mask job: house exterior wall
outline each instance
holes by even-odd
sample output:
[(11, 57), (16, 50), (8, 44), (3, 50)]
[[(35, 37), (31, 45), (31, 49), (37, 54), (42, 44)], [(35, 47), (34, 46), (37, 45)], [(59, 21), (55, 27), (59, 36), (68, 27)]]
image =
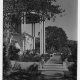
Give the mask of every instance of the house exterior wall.
[(24, 34), (26, 35), (22, 34), (24, 35), (16, 33), (12, 33), (10, 39), (11, 46), (12, 45), (16, 47), (16, 48), (20, 49), (20, 54), (24, 54), (22, 53), (26, 50), (32, 50), (33, 48), (33, 37), (26, 33)]
[(23, 42), (23, 36), (20, 34), (16, 34), (18, 33), (14, 34), (16, 33), (12, 33), (10, 39), (10, 44), (14, 46), (19, 49), (20, 49), (20, 54), (23, 54), (23, 45), (22, 40)]
[(33, 40), (31, 36), (30, 38), (27, 34), (25, 37), (25, 50), (32, 50), (33, 48)]

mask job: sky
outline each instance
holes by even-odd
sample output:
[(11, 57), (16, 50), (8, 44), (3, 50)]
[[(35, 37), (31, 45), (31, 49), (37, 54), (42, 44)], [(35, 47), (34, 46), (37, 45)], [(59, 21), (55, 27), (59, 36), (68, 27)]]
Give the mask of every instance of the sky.
[[(62, 9), (65, 9), (64, 15), (65, 14), (63, 17), (59, 17), (61, 16), (57, 15), (55, 21), (53, 22), (52, 18), (50, 21), (46, 20), (45, 23), (46, 28), (48, 26), (55, 26), (60, 27), (65, 31), (67, 36), (69, 40), (77, 40), (77, 0), (56, 0), (58, 1), (54, 4), (58, 4), (61, 5)], [(24, 32), (28, 32), (27, 33), (31, 34), (31, 24), (29, 25), (24, 25), (24, 29), (23, 27)], [(35, 32), (36, 38), (38, 35), (39, 30), (40, 32), (40, 25), (37, 23), (35, 26)]]

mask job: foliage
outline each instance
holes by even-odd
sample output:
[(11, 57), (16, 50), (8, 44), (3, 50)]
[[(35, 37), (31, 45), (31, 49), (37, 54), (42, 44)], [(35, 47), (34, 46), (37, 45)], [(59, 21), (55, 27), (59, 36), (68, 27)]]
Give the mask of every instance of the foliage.
[(73, 40), (69, 41), (68, 46), (71, 50), (71, 54), (68, 58), (69, 63), (70, 62), (74, 62), (75, 63), (70, 66), (68, 68), (70, 72), (70, 75), (67, 77), (70, 78), (72, 80), (77, 80), (77, 42), (75, 41), (71, 41)]
[(74, 63), (74, 64), (69, 67), (70, 74), (70, 78), (72, 78), (72, 80), (77, 80), (77, 62)]
[(39, 56), (35, 56), (35, 57), (31, 55), (29, 56), (21, 56), (21, 60), (19, 61), (26, 62), (39, 62), (40, 61), (40, 57)]
[(59, 52), (56, 50), (55, 49), (53, 46), (51, 49), (47, 50), (47, 53), (51, 54)]
[(7, 72), (11, 69), (11, 65), (9, 60), (7, 56), (6, 55), (6, 46), (4, 42), (3, 44), (3, 78), (5, 78), (7, 74)]
[(44, 61), (46, 61), (50, 59), (50, 54), (43, 54), (40, 56), (44, 58)]
[(22, 70), (22, 69), (15, 72), (16, 71), (11, 72), (7, 77), (6, 75), (6, 80), (27, 80), (25, 79), (30, 80), (36, 80), (40, 74), (40, 72), (38, 72), (38, 65), (34, 64), (32, 65), (26, 70)]
[(68, 40), (67, 43), (67, 47), (62, 47), (64, 48), (60, 49), (60, 52), (63, 53), (62, 56), (61, 56), (63, 61), (67, 58), (69, 62), (74, 62), (76, 65), (77, 59), (77, 42), (76, 41)]
[(61, 51), (60, 52), (62, 53), (61, 56), (63, 62), (66, 58), (70, 58), (69, 57), (71, 53), (71, 52), (70, 48), (66, 47), (62, 47)]
[(73, 80), (77, 80), (77, 42), (75, 45), (75, 42), (73, 41), (74, 44), (73, 44), (70, 46), (72, 53), (68, 60), (69, 61), (75, 62), (74, 63), (74, 64), (69, 67), (70, 73), (71, 71), (71, 76)]
[(8, 60), (6, 56), (6, 47), (4, 43), (3, 46), (3, 70), (8, 70), (9, 66), (9, 64)]
[(20, 51), (20, 50), (16, 48), (16, 47), (11, 45), (9, 48), (9, 52), (10, 60), (18, 60), (19, 58), (18, 52)]
[[(24, 61), (29, 62), (39, 62), (40, 61), (40, 57), (38, 53), (37, 55), (35, 52), (37, 51), (34, 50), (30, 51), (32, 50), (27, 50), (24, 54), (20, 56), (20, 61), (22, 61), (26, 62)], [(34, 52), (34, 53), (33, 53), (33, 52)]]
[(55, 5), (53, 4), (57, 1), (55, 0), (51, 1), (53, 0), (32, 0), (34, 1), (30, 0), (4, 0), (3, 3), (4, 4), (3, 7), (4, 15), (7, 13), (12, 13), (12, 14), (16, 13), (18, 17), (20, 13), (20, 12), (24, 11), (27, 12), (36, 11), (34, 12), (41, 13), (43, 15), (45, 15), (48, 19), (48, 17), (52, 17), (55, 15), (53, 14), (58, 14), (63, 12), (64, 11), (60, 8), (59, 7), (61, 6), (57, 5)]
[(14, 70), (21, 70), (21, 65), (20, 64), (16, 62), (12, 68)]
[(59, 28), (55, 26), (50, 26), (46, 27), (46, 49), (48, 50), (52, 48), (53, 46), (55, 50), (59, 51), (60, 48), (66, 46), (67, 38), (65, 31), (61, 28)]
[(72, 53), (70, 57), (68, 59), (69, 61), (76, 62), (77, 60), (77, 41), (74, 41), (70, 40), (72, 41), (68, 40), (68, 44), (67, 44), (70, 49), (71, 49), (71, 53)]

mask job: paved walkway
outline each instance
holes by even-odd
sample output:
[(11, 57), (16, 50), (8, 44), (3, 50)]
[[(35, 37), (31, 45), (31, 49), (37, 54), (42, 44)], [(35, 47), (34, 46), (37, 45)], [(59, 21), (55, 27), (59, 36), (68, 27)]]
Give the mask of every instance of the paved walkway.
[(45, 63), (48, 64), (54, 64), (52, 63), (56, 64), (54, 63), (58, 64), (62, 63), (61, 57), (59, 56), (52, 56), (54, 57), (50, 57), (50, 59)]

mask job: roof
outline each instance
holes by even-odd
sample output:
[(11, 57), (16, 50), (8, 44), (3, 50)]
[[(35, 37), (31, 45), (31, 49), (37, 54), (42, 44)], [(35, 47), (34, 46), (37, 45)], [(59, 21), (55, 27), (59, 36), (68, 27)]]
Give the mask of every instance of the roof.
[(27, 24), (34, 23), (39, 23), (40, 21), (40, 14), (37, 13), (33, 11), (28, 13), (22, 12), (26, 14), (25, 15), (27, 19), (26, 18), (27, 21), (26, 22)]
[(14, 35), (23, 37), (25, 35), (26, 36), (27, 35), (32, 38), (33, 38), (33, 36), (25, 32), (22, 34), (21, 34), (14, 32), (10, 32), (12, 36), (13, 35), (16, 36)]
[(33, 38), (33, 36), (25, 32), (22, 34), (26, 36), (27, 35), (32, 38)]

